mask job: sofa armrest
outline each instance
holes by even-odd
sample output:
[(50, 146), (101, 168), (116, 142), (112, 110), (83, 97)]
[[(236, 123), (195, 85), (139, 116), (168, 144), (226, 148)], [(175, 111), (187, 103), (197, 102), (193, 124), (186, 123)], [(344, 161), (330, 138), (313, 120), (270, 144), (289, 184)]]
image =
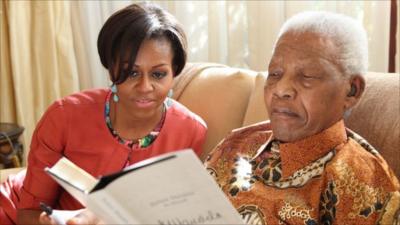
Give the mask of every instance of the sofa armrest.
[(21, 171), (27, 168), (23, 167), (18, 167), (18, 168), (2, 169), (0, 171), (0, 183), (4, 182), (10, 175), (16, 174)]

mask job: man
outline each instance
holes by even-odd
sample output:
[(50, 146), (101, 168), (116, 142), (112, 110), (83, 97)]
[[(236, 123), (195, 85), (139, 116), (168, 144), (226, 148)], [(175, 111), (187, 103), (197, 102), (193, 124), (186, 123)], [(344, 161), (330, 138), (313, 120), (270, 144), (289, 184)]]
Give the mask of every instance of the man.
[(398, 181), (378, 152), (357, 134), (345, 128), (343, 118), (359, 100), (364, 90), (365, 84), (363, 77), (367, 70), (368, 55), (366, 32), (351, 18), (341, 15), (323, 12), (305, 12), (297, 15), (288, 20), (281, 29), (268, 70), (269, 74), (265, 84), (265, 103), (271, 120), (235, 130), (216, 147), (209, 157), (206, 163), (207, 168), (248, 224), (393, 224), (399, 217), (400, 194)]

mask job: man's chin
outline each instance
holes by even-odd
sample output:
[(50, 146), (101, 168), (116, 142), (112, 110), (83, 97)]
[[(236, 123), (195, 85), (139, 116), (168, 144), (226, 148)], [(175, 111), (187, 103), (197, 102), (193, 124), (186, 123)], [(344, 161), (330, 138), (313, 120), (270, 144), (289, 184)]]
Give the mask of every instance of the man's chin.
[(281, 142), (293, 142), (304, 138), (300, 133), (296, 131), (296, 129), (289, 127), (276, 127), (272, 126), (272, 128), (273, 134), (275, 139), (280, 141)]

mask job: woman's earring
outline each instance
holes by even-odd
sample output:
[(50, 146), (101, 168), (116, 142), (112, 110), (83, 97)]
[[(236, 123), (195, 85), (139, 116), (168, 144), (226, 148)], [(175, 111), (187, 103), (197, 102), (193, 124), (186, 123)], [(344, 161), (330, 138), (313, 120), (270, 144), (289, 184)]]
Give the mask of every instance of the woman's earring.
[(168, 91), (167, 98), (168, 96), (167, 100), (167, 104), (169, 107), (172, 103), (172, 99), (171, 101), (173, 94), (173, 90), (171, 89)]
[(113, 94), (113, 100), (114, 102), (118, 102), (119, 100), (119, 98), (117, 94), (117, 89), (116, 84), (114, 84), (111, 86), (111, 90)]
[(171, 98), (172, 98), (173, 94), (173, 89), (170, 89), (168, 92), (168, 97)]

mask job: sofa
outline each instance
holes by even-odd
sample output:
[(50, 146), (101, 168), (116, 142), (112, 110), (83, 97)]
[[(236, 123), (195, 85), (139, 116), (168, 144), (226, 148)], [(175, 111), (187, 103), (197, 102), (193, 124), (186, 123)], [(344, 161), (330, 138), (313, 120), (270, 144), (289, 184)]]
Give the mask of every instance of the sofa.
[[(205, 63), (188, 63), (180, 75), (175, 79), (173, 88), (174, 92), (173, 98), (185, 105), (204, 119), (208, 126), (208, 131), (203, 153), (200, 158), (204, 160), (207, 155), (231, 130), (237, 128), (268, 119), (267, 111), (264, 104), (263, 95), (264, 82), (267, 76), (267, 72), (259, 72), (246, 69), (234, 68), (219, 64)], [(355, 131), (369, 141), (381, 153), (398, 177), (400, 177), (400, 121), (399, 117), (400, 107), (400, 92), (399, 86), (400, 78), (399, 74), (377, 73), (370, 72), (366, 76), (366, 89), (360, 102), (353, 110), (351, 115), (345, 122), (349, 128)], [(0, 170), (0, 180), (4, 180), (10, 173), (14, 173), (18, 170)]]

